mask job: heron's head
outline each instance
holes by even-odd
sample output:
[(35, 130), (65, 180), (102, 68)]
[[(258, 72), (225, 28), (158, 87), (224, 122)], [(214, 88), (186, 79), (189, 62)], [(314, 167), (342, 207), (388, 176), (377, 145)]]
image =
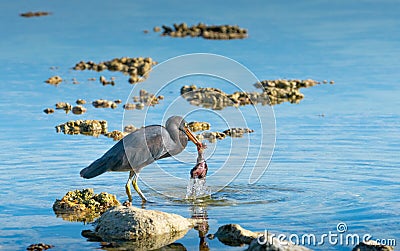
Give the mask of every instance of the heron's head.
[(167, 120), (167, 125), (170, 120), (170, 119), (175, 122), (178, 126), (178, 129), (186, 134), (189, 140), (193, 142), (197, 147), (199, 149), (203, 148), (203, 146), (202, 144), (195, 136), (190, 130), (188, 127), (188, 124), (182, 117), (178, 116), (173, 116)]

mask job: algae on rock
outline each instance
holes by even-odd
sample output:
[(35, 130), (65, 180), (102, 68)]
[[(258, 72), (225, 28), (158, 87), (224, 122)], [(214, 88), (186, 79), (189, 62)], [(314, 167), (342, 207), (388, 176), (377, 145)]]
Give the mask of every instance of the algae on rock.
[(73, 221), (78, 221), (91, 222), (98, 217), (108, 209), (112, 207), (120, 205), (119, 201), (116, 199), (115, 195), (109, 194), (105, 192), (98, 194), (94, 193), (93, 189), (90, 188), (88, 189), (69, 191), (61, 200), (57, 199), (53, 205), (53, 209), (57, 216), (61, 216), (64, 220)]

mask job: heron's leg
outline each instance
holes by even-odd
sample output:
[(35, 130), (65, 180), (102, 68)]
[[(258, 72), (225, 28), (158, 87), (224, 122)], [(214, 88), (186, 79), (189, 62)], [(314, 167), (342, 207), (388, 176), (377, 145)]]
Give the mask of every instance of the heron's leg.
[(130, 171), (128, 180), (125, 187), (126, 191), (127, 196), (128, 194), (128, 199), (131, 204), (132, 201), (132, 197), (130, 185), (133, 181), (132, 179), (134, 175), (135, 177), (135, 173), (132, 171)]
[(138, 176), (135, 172), (132, 182), (133, 187), (137, 193), (138, 193), (142, 200), (142, 202), (146, 202), (147, 200), (143, 193), (141, 191), (137, 183)]

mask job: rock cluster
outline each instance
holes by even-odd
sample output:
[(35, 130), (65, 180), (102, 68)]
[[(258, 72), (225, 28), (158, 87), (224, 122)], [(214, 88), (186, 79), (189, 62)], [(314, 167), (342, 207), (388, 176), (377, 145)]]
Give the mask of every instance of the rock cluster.
[(117, 108), (117, 103), (115, 101), (111, 101), (102, 99), (99, 99), (94, 101), (93, 100), (92, 105), (96, 108), (110, 108), (114, 109)]
[[(260, 82), (253, 84), (258, 88), (263, 89), (264, 93), (268, 95), (271, 105), (279, 104), (285, 102), (295, 103), (299, 103), (302, 98), (303, 100), (304, 96), (300, 91), (299, 88), (306, 88), (314, 86), (321, 83), (311, 79), (302, 80), (296, 79), (289, 80), (283, 79), (276, 80), (264, 80)], [(323, 83), (328, 83), (324, 81)]]
[(86, 112), (87, 110), (86, 108), (81, 105), (77, 105), (72, 108), (72, 113), (78, 115), (80, 115)]
[(32, 12), (30, 11), (31, 12), (21, 13), (20, 16), (28, 18), (33, 17), (37, 17), (50, 15), (52, 13), (43, 11)]
[(236, 92), (232, 94), (228, 94), (217, 88), (199, 88), (195, 85), (186, 86), (186, 85), (181, 88), (181, 94), (183, 98), (190, 102), (190, 104), (207, 108), (215, 110), (221, 110), (229, 106), (237, 107), (243, 105), (253, 104), (250, 95), (255, 96), (254, 100), (256, 101), (262, 97), (266, 104), (268, 101), (268, 96), (261, 93), (254, 93), (252, 94), (244, 92)]
[(254, 132), (254, 130), (247, 128), (231, 128), (224, 131), (222, 132), (228, 136), (233, 137), (241, 137), (245, 134)]
[(133, 125), (128, 125), (126, 126), (125, 126), (123, 131), (125, 132), (123, 133), (130, 133), (135, 131), (139, 129), (140, 128), (137, 128)]
[[(216, 110), (220, 110), (230, 106), (237, 107), (247, 105), (254, 105), (258, 104), (267, 105), (276, 105), (284, 102), (297, 103), (305, 97), (298, 89), (314, 86), (321, 83), (311, 79), (303, 80), (293, 79), (295, 80), (289, 80), (279, 79), (277, 80), (266, 80), (253, 84), (258, 88), (262, 89), (262, 92), (235, 92), (232, 94), (228, 94), (217, 88), (201, 88), (194, 85), (186, 85), (181, 88), (181, 94), (190, 104)], [(330, 82), (332, 85), (333, 81)]]
[[(55, 104), (56, 109), (59, 110), (63, 110), (67, 113), (69, 113), (72, 109), (72, 113), (78, 115), (80, 115), (86, 113), (87, 109), (80, 104), (86, 104), (86, 101), (79, 99), (75, 102), (79, 105), (72, 107), (72, 105), (67, 102), (59, 102)], [(54, 109), (50, 108), (47, 108), (43, 111), (47, 114), (54, 113)]]
[[(86, 62), (82, 61), (76, 64), (73, 68), (75, 70), (93, 70), (98, 72), (106, 70), (113, 71), (117, 71), (121, 72), (130, 76), (129, 81), (132, 84), (142, 81), (146, 79), (153, 66), (157, 63), (148, 57), (145, 58), (141, 57), (133, 58), (125, 57), (120, 58), (115, 58), (111, 60), (98, 63), (91, 61)], [(103, 84), (105, 83), (100, 80)]]
[(27, 250), (30, 251), (40, 251), (49, 249), (54, 247), (53, 245), (42, 243), (38, 243), (36, 244), (32, 244), (27, 247)]
[(81, 232), (84, 236), (92, 239), (106, 241), (108, 242), (113, 241), (113, 246), (122, 247), (127, 248), (123, 250), (154, 250), (165, 246), (183, 237), (193, 225), (192, 221), (176, 214), (172, 214), (159, 211), (141, 209), (130, 206), (119, 206), (111, 209), (104, 213), (96, 222), (95, 230)]
[(55, 112), (54, 109), (50, 108), (47, 108), (42, 111), (47, 114), (51, 114)]
[(203, 132), (194, 136), (200, 141), (207, 140), (211, 143), (215, 143), (217, 140), (221, 140), (226, 138), (226, 135), (224, 133), (218, 132)]
[(217, 140), (221, 140), (226, 138), (226, 136), (235, 137), (243, 137), (244, 134), (254, 132), (254, 130), (247, 128), (230, 128), (222, 132), (211, 132), (206, 130), (210, 130), (211, 126), (209, 122), (203, 122), (193, 121), (188, 123), (188, 128), (193, 132), (204, 131), (200, 133), (195, 135), (197, 139), (201, 141), (206, 140), (207, 140), (211, 143), (213, 143), (217, 141)]
[(109, 138), (113, 138), (115, 140), (121, 140), (126, 134), (126, 133), (116, 130), (115, 130), (111, 132), (104, 133), (105, 136)]
[(80, 134), (94, 136), (100, 136), (98, 135), (107, 133), (107, 121), (103, 120), (75, 120), (77, 121), (72, 120), (65, 123), (56, 126), (56, 132), (58, 133), (62, 132), (65, 134), (69, 134), (71, 135), (76, 134)]
[[(202, 37), (206, 39), (228, 40), (229, 39), (242, 39), (247, 37), (247, 30), (240, 27), (236, 25), (235, 26), (229, 25), (208, 25), (201, 23), (189, 27), (186, 23), (177, 24), (175, 23), (172, 28), (168, 26), (162, 25), (163, 31), (162, 35), (166, 36), (177, 37), (184, 37), (188, 36), (193, 37)], [(156, 32), (156, 27), (154, 29)]]
[(82, 99), (77, 99), (76, 102), (76, 104), (81, 105), (86, 104), (86, 100)]
[(121, 205), (114, 195), (103, 192), (99, 194), (95, 194), (93, 189), (88, 189), (69, 191), (61, 200), (57, 199), (53, 205), (53, 209), (57, 216), (61, 216), (63, 219), (71, 221), (81, 221), (90, 222), (99, 216), (108, 209), (115, 206)]
[(150, 93), (143, 89), (142, 88), (139, 92), (139, 96), (135, 96), (132, 98), (134, 103), (126, 103), (123, 107), (124, 109), (129, 110), (137, 109), (140, 110), (144, 109), (145, 106), (154, 106), (159, 103), (159, 101), (164, 99), (164, 96), (161, 95), (157, 96), (153, 95), (155, 94)]
[(231, 128), (221, 132), (203, 132), (199, 134), (196, 135), (196, 138), (201, 141), (206, 140), (207, 140), (211, 143), (215, 143), (217, 140), (221, 140), (226, 138), (226, 136), (235, 137), (241, 137), (246, 133), (250, 133), (254, 132), (254, 130), (247, 128)]
[(100, 76), (99, 80), (100, 82), (100, 84), (101, 82), (103, 86), (106, 85), (110, 85), (114, 86), (115, 84), (114, 77), (112, 77), (110, 81), (107, 81), (105, 77), (104, 76)]
[(60, 84), (63, 80), (60, 76), (56, 75), (57, 76), (53, 76), (47, 79), (45, 82), (52, 85), (56, 85)]
[(72, 120), (65, 123), (55, 126), (57, 133), (63, 132), (64, 134), (75, 135), (80, 134), (97, 137), (103, 135), (109, 138), (113, 138), (115, 140), (120, 140), (129, 133), (127, 132), (123, 132), (116, 130), (108, 132), (107, 127), (107, 121), (103, 120)]
[(203, 122), (193, 121), (188, 123), (188, 128), (193, 132), (201, 131), (205, 131), (210, 129), (210, 124), (207, 122)]
[(72, 110), (72, 106), (67, 102), (59, 102), (55, 104), (56, 109), (59, 110), (63, 110), (67, 113)]

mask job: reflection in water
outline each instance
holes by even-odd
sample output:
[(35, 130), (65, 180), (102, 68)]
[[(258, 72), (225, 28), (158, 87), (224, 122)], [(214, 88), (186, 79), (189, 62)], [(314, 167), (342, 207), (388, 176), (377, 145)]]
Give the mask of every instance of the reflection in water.
[(139, 239), (127, 241), (105, 241), (98, 236), (91, 230), (85, 230), (81, 232), (83, 237), (87, 238), (88, 241), (99, 242), (102, 250), (135, 250), (135, 251), (139, 250), (143, 251), (148, 250), (187, 250), (182, 244), (174, 242), (182, 238), (186, 235), (187, 231), (182, 231), (169, 234), (152, 236), (144, 236)]
[(199, 250), (202, 251), (206, 251), (210, 250), (208, 244), (206, 240), (206, 236), (209, 230), (208, 218), (207, 209), (207, 205), (205, 204), (193, 204), (191, 208), (190, 207), (192, 217), (190, 218), (198, 220), (194, 228), (198, 231), (198, 235), (200, 240), (199, 245)]

